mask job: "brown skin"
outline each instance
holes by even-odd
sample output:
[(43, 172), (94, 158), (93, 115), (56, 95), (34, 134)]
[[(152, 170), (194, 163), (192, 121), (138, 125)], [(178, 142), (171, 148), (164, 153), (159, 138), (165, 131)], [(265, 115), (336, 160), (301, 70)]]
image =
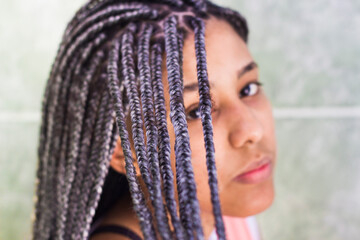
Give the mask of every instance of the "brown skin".
[[(238, 72), (242, 70), (253, 61), (246, 44), (233, 29), (229, 24), (224, 21), (212, 18), (206, 22), (206, 45), (208, 74), (211, 85), (211, 93), (214, 101), (212, 117), (213, 127), (213, 134), (220, 201), (223, 215), (242, 217), (258, 214), (266, 209), (272, 204), (274, 196), (273, 175), (260, 183), (252, 184), (241, 183), (234, 181), (234, 177), (244, 172), (249, 165), (265, 156), (270, 156), (273, 170), (276, 160), (276, 144), (274, 124), (271, 105), (264, 92), (262, 87), (249, 83), (258, 80), (258, 70), (256, 65), (250, 70), (238, 77)], [(214, 228), (214, 221), (208, 181), (202, 125), (200, 118), (190, 119), (197, 114), (193, 111), (198, 105), (199, 94), (197, 90), (184, 93), (184, 103), (188, 119), (188, 126), (192, 156), (192, 161), (201, 213), (202, 224), (206, 239)], [(138, 221), (129, 201), (123, 200), (118, 203), (104, 220), (103, 224), (108, 223), (113, 223), (129, 227), (137, 233), (142, 236)], [(194, 41), (194, 36), (192, 32), (185, 41), (183, 54), (184, 58), (183, 72), (184, 80), (184, 86), (197, 82), (196, 63)], [(171, 143), (171, 149), (174, 149), (175, 136), (169, 116), (169, 98), (166, 67), (164, 62), (163, 80), (168, 118), (168, 127)], [(124, 160), (121, 156), (122, 152), (120, 138), (111, 161), (111, 166), (121, 173), (125, 173)], [(111, 234), (99, 234), (91, 239), (98, 240), (108, 236), (114, 239), (128, 239), (122, 236)], [(173, 150), (170, 155), (175, 176), (175, 156)], [(244, 95), (240, 96), (246, 88), (252, 90)], [(140, 176), (138, 166), (136, 166), (139, 178)]]

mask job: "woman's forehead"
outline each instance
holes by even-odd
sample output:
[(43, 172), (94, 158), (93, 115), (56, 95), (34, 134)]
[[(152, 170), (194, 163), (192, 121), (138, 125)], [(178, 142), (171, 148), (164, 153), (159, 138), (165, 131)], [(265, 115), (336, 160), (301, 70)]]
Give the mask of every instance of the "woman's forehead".
[[(216, 81), (220, 81), (227, 75), (236, 75), (239, 69), (244, 67), (253, 61), (250, 53), (245, 42), (244, 41), (233, 28), (230, 24), (223, 20), (218, 19), (214, 17), (212, 17), (205, 21), (205, 43), (207, 67), (209, 78), (209, 80), (214, 82), (213, 86), (216, 85)], [(192, 84), (197, 82), (197, 76), (196, 61), (195, 48), (194, 33), (190, 31), (184, 41), (183, 54), (183, 78), (184, 84)], [(163, 68), (164, 70), (164, 76), (167, 76), (166, 65), (166, 56), (164, 56)], [(165, 86), (167, 84), (167, 79), (163, 78)]]
[[(205, 39), (206, 61), (208, 76), (210, 87), (215, 89), (219, 86), (224, 87), (224, 86), (231, 87), (233, 83), (236, 83), (237, 76), (240, 71), (253, 63), (255, 64), (245, 42), (233, 28), (229, 23), (223, 20), (212, 17), (205, 21)], [(194, 33), (189, 31), (184, 42), (182, 54), (183, 54), (183, 66), (182, 70), (183, 76), (183, 86), (194, 86), (198, 84), (197, 71), (197, 64), (196, 59)], [(169, 88), (167, 76), (166, 61), (166, 52), (163, 57), (163, 82), (165, 98), (166, 99), (165, 104), (168, 111), (170, 109), (169, 102)], [(189, 99), (193, 99), (193, 96), (198, 96), (198, 91), (196, 87), (193, 88), (197, 91), (192, 91), (194, 94), (183, 93), (184, 100)]]

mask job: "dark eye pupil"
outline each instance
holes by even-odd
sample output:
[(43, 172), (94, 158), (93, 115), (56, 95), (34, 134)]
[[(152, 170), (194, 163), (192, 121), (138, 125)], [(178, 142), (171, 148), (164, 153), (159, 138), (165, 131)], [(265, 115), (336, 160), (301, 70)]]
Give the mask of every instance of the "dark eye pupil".
[(242, 95), (248, 95), (250, 91), (250, 86), (249, 85), (245, 88), (244, 89), (242, 93)]
[(200, 109), (198, 108), (197, 108), (193, 109), (193, 110), (189, 112), (189, 116), (194, 119), (196, 118), (200, 118)]

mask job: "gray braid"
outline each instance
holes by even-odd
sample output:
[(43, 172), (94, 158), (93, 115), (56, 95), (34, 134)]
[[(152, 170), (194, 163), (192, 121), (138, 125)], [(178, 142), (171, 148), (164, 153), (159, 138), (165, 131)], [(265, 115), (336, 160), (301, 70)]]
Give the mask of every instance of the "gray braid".
[(195, 33), (195, 44), (197, 63), (197, 69), (200, 101), (199, 102), (202, 123), (203, 127), (205, 147), (206, 151), (206, 163), (208, 171), (209, 181), (208, 179), (211, 192), (211, 201), (213, 206), (213, 210), (215, 218), (215, 222), (217, 233), (219, 240), (225, 239), (225, 232), (224, 225), (222, 219), (221, 209), (218, 194), (217, 174), (215, 162), (215, 152), (213, 140), (213, 135), (211, 111), (212, 107), (211, 103), (210, 94), (209, 95), (210, 89), (209, 82), (207, 74), (206, 57), (205, 46), (205, 25), (201, 20), (197, 18), (193, 18), (191, 22), (192, 22)]
[(182, 66), (179, 65), (179, 52), (177, 35), (176, 33), (177, 21), (175, 16), (170, 16), (165, 23), (165, 45), (167, 54), (166, 65), (167, 63), (169, 85), (170, 101), (170, 115), (174, 128), (176, 138), (175, 142), (175, 146), (177, 182), (180, 207), (180, 216), (188, 235), (188, 239), (192, 239), (194, 230), (198, 239), (203, 239), (203, 234), (200, 221), (199, 204), (196, 195), (196, 188), (193, 171), (191, 163), (191, 152), (184, 107), (183, 101), (181, 80), (180, 79)]

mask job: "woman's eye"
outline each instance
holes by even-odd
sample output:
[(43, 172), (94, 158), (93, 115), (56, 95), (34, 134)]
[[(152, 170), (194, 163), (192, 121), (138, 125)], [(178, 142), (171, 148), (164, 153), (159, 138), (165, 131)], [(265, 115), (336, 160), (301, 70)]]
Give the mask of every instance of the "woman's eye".
[(188, 120), (192, 120), (197, 119), (201, 117), (200, 112), (199, 104), (198, 106), (187, 113), (186, 117)]
[(243, 88), (240, 92), (240, 97), (245, 97), (255, 95), (259, 90), (260, 86), (264, 85), (260, 82), (256, 81), (255, 82), (251, 82)]
[[(197, 104), (195, 104), (194, 107), (188, 107), (192, 110), (186, 112), (186, 116), (187, 120), (195, 120), (201, 118), (200, 107), (199, 103)], [(210, 98), (212, 107), (211, 112), (214, 112), (215, 110), (215, 103), (211, 95)]]
[[(240, 97), (245, 97), (252, 96), (258, 93), (260, 88), (260, 87), (264, 84), (258, 81), (253, 81), (246, 85), (240, 92)], [(191, 110), (186, 113), (186, 116), (187, 120), (195, 120), (201, 118), (199, 104), (198, 104), (193, 108), (190, 107)], [(212, 107), (213, 105), (212, 113), (214, 110), (214, 102), (212, 99)]]

